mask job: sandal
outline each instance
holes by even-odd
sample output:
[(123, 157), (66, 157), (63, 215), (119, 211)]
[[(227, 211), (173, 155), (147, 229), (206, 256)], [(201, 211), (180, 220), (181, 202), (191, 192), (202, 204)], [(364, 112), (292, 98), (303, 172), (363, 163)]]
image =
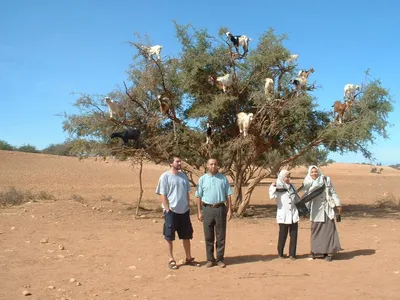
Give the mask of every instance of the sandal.
[(186, 265), (194, 266), (196, 267), (200, 267), (200, 263), (196, 261), (195, 260), (193, 257), (190, 259), (186, 259), (185, 264)]
[(177, 265), (175, 260), (170, 260), (168, 264), (169, 269), (174, 270), (175, 270), (179, 269), (178, 265)]

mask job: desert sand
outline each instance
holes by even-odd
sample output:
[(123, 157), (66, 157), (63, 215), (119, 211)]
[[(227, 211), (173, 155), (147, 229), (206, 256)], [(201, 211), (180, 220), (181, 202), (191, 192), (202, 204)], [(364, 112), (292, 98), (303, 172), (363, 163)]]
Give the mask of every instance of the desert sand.
[[(278, 230), (275, 218), (275, 205), (268, 197), (268, 187), (272, 180), (267, 180), (254, 191), (247, 218), (232, 218), (228, 225), (225, 269), (183, 266), (176, 270), (168, 270), (165, 244), (162, 234), (163, 219), (159, 200), (154, 192), (160, 174), (168, 169), (167, 165), (145, 164), (143, 175), (143, 195), (141, 216), (135, 217), (136, 202), (139, 194), (138, 169), (127, 162), (89, 158), (85, 160), (48, 155), (0, 151), (0, 192), (14, 187), (20, 191), (43, 192), (53, 195), (55, 199), (28, 202), (18, 206), (0, 208), (0, 299), (8, 300), (23, 299), (194, 299), (400, 299), (400, 256), (398, 252), (400, 244), (400, 208), (377, 208), (378, 203), (389, 196), (398, 201), (400, 196), (400, 171), (384, 166), (381, 174), (371, 173), (371, 166), (334, 163), (321, 169), (331, 178), (344, 207), (343, 220), (337, 225), (343, 251), (336, 255), (332, 262), (308, 259), (309, 248), (310, 220), (300, 220), (297, 261), (277, 259), (276, 247)], [(205, 264), (205, 248), (202, 225), (193, 214), (194, 237), (192, 241), (192, 255), (201, 263)], [(292, 170), (293, 182), (299, 187), (306, 172), (306, 167)], [(184, 260), (184, 253), (181, 243), (177, 240), (174, 250), (176, 260)], [(24, 296), (24, 290), (31, 294)]]

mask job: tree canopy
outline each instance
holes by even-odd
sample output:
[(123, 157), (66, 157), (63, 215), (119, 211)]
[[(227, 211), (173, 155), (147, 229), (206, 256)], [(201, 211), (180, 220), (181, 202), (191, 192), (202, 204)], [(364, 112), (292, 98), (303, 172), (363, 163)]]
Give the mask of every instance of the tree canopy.
[[(211, 157), (218, 159), (221, 171), (233, 179), (235, 208), (238, 215), (243, 215), (256, 185), (263, 179), (275, 174), (283, 167), (311, 164), (326, 165), (328, 152), (360, 152), (367, 158), (372, 158), (372, 153), (367, 149), (377, 136), (387, 137), (388, 115), (392, 110), (392, 100), (388, 90), (382, 86), (380, 81), (370, 78), (369, 74), (362, 80), (361, 89), (353, 95), (352, 102), (345, 113), (343, 122), (339, 123), (333, 118), (332, 113), (319, 108), (318, 101), (313, 95), (318, 71), (309, 66), (307, 76), (301, 75), (297, 60), (291, 59), (291, 52), (282, 45), (287, 37), (276, 33), (271, 28), (260, 36), (258, 41), (251, 41), (249, 53), (238, 51), (227, 37), (228, 28), (220, 28), (218, 36), (212, 36), (207, 29), (197, 29), (190, 25), (175, 24), (176, 34), (180, 43), (180, 53), (175, 56), (169, 56), (164, 48), (160, 59), (145, 51), (143, 46), (152, 46), (148, 41), (144, 42), (139, 35), (131, 44), (135, 53), (128, 71), (128, 79), (119, 90), (111, 91), (107, 96), (124, 106), (125, 118), (110, 118), (103, 95), (80, 94), (74, 105), (80, 110), (78, 114), (65, 114), (64, 128), (70, 135), (72, 149), (81, 153), (144, 155), (146, 159), (158, 163), (166, 160), (171, 153), (179, 153), (184, 161), (183, 168), (187, 173), (199, 175), (203, 173), (206, 161)], [(117, 147), (120, 141), (110, 140), (110, 133), (133, 127), (141, 130), (141, 152), (128, 147)], [(246, 138), (238, 131), (237, 116), (239, 112), (252, 113), (253, 117)], [(231, 73), (231, 84), (223, 91), (217, 78)], [(211, 142), (206, 144), (206, 122), (212, 126)], [(265, 88), (266, 78), (273, 79), (273, 90), (267, 93)], [(246, 193), (242, 194), (242, 188), (247, 185)]]

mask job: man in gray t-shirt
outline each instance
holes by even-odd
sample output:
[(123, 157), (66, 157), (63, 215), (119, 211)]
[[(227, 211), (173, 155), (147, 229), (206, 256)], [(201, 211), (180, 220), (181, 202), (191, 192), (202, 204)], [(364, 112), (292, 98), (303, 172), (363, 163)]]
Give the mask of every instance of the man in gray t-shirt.
[(191, 255), (190, 241), (193, 237), (193, 229), (190, 218), (189, 204), (190, 198), (190, 185), (187, 177), (185, 173), (181, 172), (181, 158), (176, 155), (172, 155), (169, 161), (171, 168), (170, 170), (163, 173), (160, 177), (156, 190), (156, 194), (160, 195), (161, 200), (164, 211), (165, 220), (163, 230), (163, 234), (168, 245), (169, 262), (168, 265), (170, 269), (178, 269), (178, 265), (177, 265), (173, 255), (173, 242), (175, 239), (175, 232), (178, 233), (179, 239), (183, 239), (183, 245), (186, 255), (185, 265), (200, 266)]

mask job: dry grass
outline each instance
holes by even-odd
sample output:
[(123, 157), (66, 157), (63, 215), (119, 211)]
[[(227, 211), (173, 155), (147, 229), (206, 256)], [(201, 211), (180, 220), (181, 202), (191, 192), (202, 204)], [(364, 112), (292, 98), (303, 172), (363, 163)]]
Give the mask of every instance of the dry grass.
[(45, 191), (41, 191), (37, 193), (34, 193), (30, 191), (26, 191), (20, 190), (14, 187), (10, 187), (8, 190), (0, 192), (0, 207), (4, 207), (20, 205), (26, 202), (32, 201), (45, 200), (56, 200), (55, 196)]
[(393, 193), (389, 192), (384, 192), (381, 198), (376, 201), (373, 206), (376, 208), (400, 208), (400, 199), (396, 199), (395, 195)]

